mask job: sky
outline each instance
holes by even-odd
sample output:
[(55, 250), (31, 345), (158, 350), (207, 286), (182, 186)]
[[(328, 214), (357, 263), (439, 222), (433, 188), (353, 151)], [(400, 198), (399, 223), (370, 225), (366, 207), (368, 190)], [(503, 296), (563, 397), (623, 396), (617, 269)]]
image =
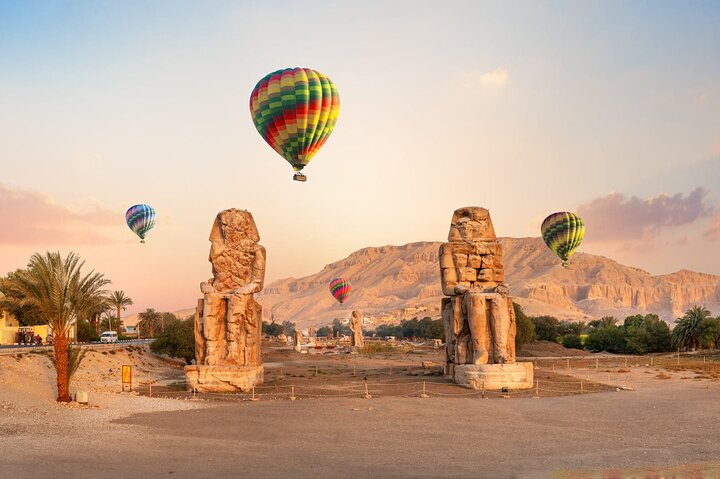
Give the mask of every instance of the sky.
[[(252, 211), (267, 253), (267, 280), (306, 276), (362, 247), (446, 239), (453, 210), (464, 205), (488, 207), (499, 236), (538, 236), (542, 218), (555, 211), (576, 211), (586, 222), (586, 239), (578, 250), (603, 255), (659, 275), (685, 268), (720, 275), (720, 5), (716, 2), (586, 2), (366, 1), (362, 2), (192, 1), (0, 1), (0, 275), (26, 265), (33, 252), (74, 251), (135, 301), (129, 312), (153, 308), (170, 311), (194, 306), (201, 282), (210, 276), (208, 236), (215, 214), (232, 207)], [(297, 66), (314, 68), (336, 83), (342, 104), (336, 130), (306, 169), (307, 183), (292, 182), (292, 168), (257, 135), (247, 103), (257, 81), (273, 70)], [(142, 246), (124, 223), (124, 210), (136, 203), (150, 203), (158, 212), (158, 222)]]

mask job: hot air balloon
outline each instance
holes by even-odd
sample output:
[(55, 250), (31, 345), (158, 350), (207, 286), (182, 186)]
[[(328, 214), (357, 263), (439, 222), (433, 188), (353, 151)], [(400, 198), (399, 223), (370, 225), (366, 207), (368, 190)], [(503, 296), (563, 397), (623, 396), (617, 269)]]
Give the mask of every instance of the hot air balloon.
[(349, 280), (342, 278), (334, 278), (329, 284), (329, 288), (330, 292), (335, 299), (341, 303), (344, 303), (348, 296), (352, 288), (352, 286)]
[(146, 204), (137, 204), (128, 209), (125, 215), (128, 227), (141, 239), (141, 243), (145, 243), (144, 239), (146, 235), (154, 226), (156, 213), (152, 207)]
[(309, 68), (286, 68), (269, 74), (259, 81), (253, 90), (250, 99), (250, 109), (252, 118), (257, 130), (266, 142), (281, 156), (291, 164), (296, 173), (292, 178), (297, 181), (306, 181), (306, 177), (301, 171), (323, 145), (335, 127), (339, 112), (339, 94), (331, 80), (323, 74)]
[(548, 216), (543, 222), (541, 228), (541, 233), (544, 241), (549, 248), (559, 256), (562, 261), (562, 266), (567, 268), (569, 259), (573, 254), (575, 249), (579, 246), (584, 236), (584, 224), (581, 218), (574, 213), (568, 212), (557, 212)]

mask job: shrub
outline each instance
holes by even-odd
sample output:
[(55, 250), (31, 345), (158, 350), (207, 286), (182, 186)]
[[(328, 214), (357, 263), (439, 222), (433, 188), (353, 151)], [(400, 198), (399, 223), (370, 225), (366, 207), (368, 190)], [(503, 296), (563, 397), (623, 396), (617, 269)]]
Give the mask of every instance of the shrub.
[(579, 335), (572, 333), (567, 333), (562, 338), (562, 345), (567, 348), (582, 349), (583, 347), (582, 341)]
[(150, 346), (151, 350), (156, 353), (165, 354), (171, 357), (180, 358), (184, 359), (186, 363), (190, 365), (195, 356), (194, 320), (190, 319), (173, 322), (165, 328), (165, 330), (158, 334), (155, 340)]
[(516, 319), (516, 331), (515, 344), (516, 350), (519, 350), (522, 345), (534, 341), (536, 334), (534, 325), (531, 319), (526, 316), (521, 306), (515, 303), (513, 303)]
[(537, 340), (543, 340), (557, 342), (558, 335), (558, 328), (560, 323), (558, 319), (551, 316), (539, 316), (530, 318), (533, 323)]

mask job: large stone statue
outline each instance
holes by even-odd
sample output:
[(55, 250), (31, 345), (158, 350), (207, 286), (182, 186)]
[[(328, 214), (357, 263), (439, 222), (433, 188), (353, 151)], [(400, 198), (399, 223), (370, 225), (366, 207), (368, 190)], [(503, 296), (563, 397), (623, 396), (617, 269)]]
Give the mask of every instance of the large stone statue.
[(262, 309), (260, 304), (255, 301), (253, 294), (261, 291), (264, 283), (265, 265), (265, 248), (259, 244), (259, 234), (251, 213), (245, 210), (229, 209), (219, 213), (214, 221), (209, 238), (211, 245), (209, 259), (212, 265), (213, 277), (199, 285), (204, 298), (198, 300), (195, 318), (195, 356), (196, 364), (185, 368), (188, 387), (200, 391), (226, 391), (247, 390), (263, 381), (263, 370), (260, 350)]
[(498, 243), (488, 210), (480, 207), (459, 208), (454, 212), (447, 243), (441, 244), (439, 257), (443, 292), (447, 297), (442, 299), (441, 310), (446, 336), (446, 375), (460, 384), (470, 387), (491, 389), (504, 387), (521, 388), (532, 386), (532, 363), (515, 364), (515, 341), (516, 329), (514, 309), (504, 277), (502, 246)]
[(350, 320), (349, 325), (352, 333), (351, 340), (351, 347), (357, 348), (362, 347), (364, 343), (362, 327), (362, 318), (361, 314), (357, 311), (352, 311)]

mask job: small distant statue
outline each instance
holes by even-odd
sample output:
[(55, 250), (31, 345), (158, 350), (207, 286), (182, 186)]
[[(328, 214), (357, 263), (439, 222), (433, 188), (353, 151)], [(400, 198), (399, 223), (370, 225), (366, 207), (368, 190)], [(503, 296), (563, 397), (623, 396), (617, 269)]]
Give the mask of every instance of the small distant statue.
[(302, 332), (298, 329), (295, 329), (294, 334), (294, 349), (296, 352), (300, 352), (302, 348), (301, 347), (302, 342), (303, 340), (303, 336)]
[(317, 334), (315, 328), (311, 327), (309, 327), (308, 330), (308, 337), (311, 338), (316, 338), (317, 336)]
[(467, 207), (454, 211), (447, 243), (440, 246), (440, 265), (443, 292), (447, 297), (442, 300), (442, 317), (446, 332), (447, 373), (452, 374), (453, 365), (470, 364), (506, 364), (515, 362), (515, 349), (514, 344), (516, 329), (514, 309), (504, 277), (502, 247), (497, 241), (493, 225), (487, 208)]
[(350, 320), (349, 325), (352, 333), (351, 340), (351, 347), (354, 347), (358, 348), (364, 346), (364, 341), (362, 327), (362, 318), (361, 314), (357, 311), (352, 311)]

